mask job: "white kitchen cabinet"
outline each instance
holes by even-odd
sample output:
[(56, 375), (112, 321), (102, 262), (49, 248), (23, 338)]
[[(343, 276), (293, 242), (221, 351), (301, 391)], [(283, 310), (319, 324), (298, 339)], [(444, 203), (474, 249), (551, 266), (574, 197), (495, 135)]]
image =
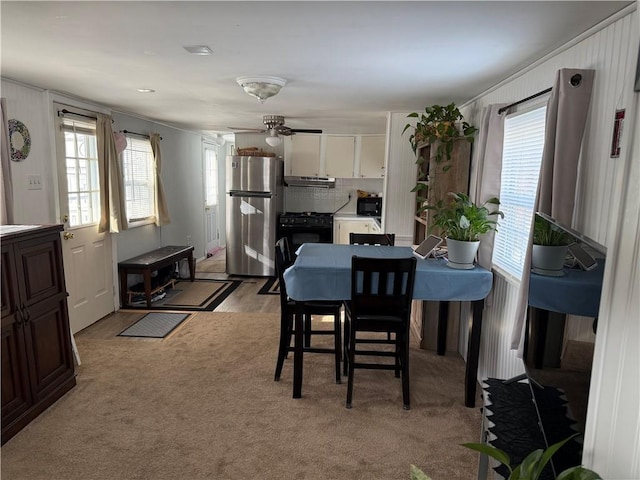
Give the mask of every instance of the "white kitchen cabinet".
[(374, 136), (364, 136), (360, 137), (359, 172), (361, 178), (384, 178), (385, 170), (385, 136), (380, 135)]
[(320, 153), (320, 145), (321, 137), (318, 135), (302, 135), (298, 134), (290, 137), (289, 154), (284, 157), (288, 160), (285, 167), (286, 173), (295, 176), (319, 176), (321, 172)]
[(357, 218), (344, 218), (334, 217), (334, 243), (343, 244), (350, 244), (350, 233), (381, 233), (381, 229), (377, 221), (375, 219), (363, 217)]
[(325, 138), (325, 144), (324, 155), (326, 168), (325, 172), (327, 176), (337, 178), (354, 178), (355, 137), (351, 136), (337, 136), (327, 135)]

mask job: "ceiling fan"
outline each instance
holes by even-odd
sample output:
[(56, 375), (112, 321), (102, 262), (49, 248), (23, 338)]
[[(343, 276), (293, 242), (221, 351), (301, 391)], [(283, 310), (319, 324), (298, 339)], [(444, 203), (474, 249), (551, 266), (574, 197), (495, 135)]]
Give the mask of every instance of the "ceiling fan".
[(306, 133), (321, 134), (323, 130), (317, 129), (295, 129), (284, 125), (285, 121), (284, 116), (276, 115), (263, 115), (263, 123), (267, 128), (257, 128), (227, 127), (233, 130), (240, 130), (236, 133), (250, 132), (267, 133), (270, 135), (266, 138), (266, 142), (271, 146), (276, 146), (280, 144), (282, 140), (279, 136), (289, 136), (298, 133)]

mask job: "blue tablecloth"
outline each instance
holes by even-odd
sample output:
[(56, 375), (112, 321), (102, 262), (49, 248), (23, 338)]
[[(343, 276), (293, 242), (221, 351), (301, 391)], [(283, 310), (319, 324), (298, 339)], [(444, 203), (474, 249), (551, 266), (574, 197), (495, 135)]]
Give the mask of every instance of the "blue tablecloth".
[(547, 276), (531, 273), (529, 291), (529, 305), (538, 308), (560, 313), (592, 317), (597, 317), (599, 309), (605, 261), (599, 257), (597, 266), (589, 271), (572, 268), (564, 268), (565, 275), (557, 277)]
[[(288, 295), (295, 300), (348, 300), (351, 295), (350, 277), (351, 267), (351, 259), (353, 255), (378, 258), (401, 258), (414, 256), (411, 247), (352, 245), (317, 243), (305, 243), (298, 249), (296, 262), (284, 272), (284, 276)], [(458, 270), (447, 267), (445, 259), (425, 259), (417, 258), (416, 274), (413, 298), (421, 300), (462, 301), (472, 301), (484, 299), (491, 290), (493, 277), (491, 272), (477, 265), (471, 270)]]

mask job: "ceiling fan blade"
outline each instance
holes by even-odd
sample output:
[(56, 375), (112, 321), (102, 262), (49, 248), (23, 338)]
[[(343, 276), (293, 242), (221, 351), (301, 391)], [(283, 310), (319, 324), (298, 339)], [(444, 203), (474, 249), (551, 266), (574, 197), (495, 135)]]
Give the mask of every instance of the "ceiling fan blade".
[(321, 134), (323, 130), (319, 129), (288, 129), (293, 133), (306, 133)]
[(239, 127), (226, 127), (232, 130), (236, 131), (249, 132), (254, 132), (263, 133), (267, 131), (267, 130), (263, 128), (259, 128)]

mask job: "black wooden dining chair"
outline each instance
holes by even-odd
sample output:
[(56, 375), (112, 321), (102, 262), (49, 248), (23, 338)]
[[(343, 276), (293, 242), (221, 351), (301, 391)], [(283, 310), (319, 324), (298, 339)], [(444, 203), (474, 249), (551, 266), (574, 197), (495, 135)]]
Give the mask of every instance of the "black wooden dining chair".
[[(346, 407), (351, 409), (355, 368), (395, 370), (396, 376), (402, 376), (403, 409), (410, 409), (409, 369), (409, 328), (412, 297), (416, 266), (416, 259), (412, 257), (396, 259), (370, 258), (353, 256), (351, 278), (351, 299), (345, 312), (345, 335), (346, 355), (345, 360), (348, 370), (348, 381)], [(357, 336), (363, 332), (390, 332), (394, 334), (392, 339), (364, 338)], [(393, 358), (394, 363), (356, 360), (356, 356), (369, 357), (375, 356)], [(375, 348), (370, 344), (392, 344), (394, 349)], [(358, 348), (358, 344), (369, 344), (369, 349)]]
[[(285, 270), (295, 261), (287, 240), (283, 237), (276, 242), (275, 251), (276, 268), (279, 282), (281, 314), (279, 347), (274, 381), (279, 381), (285, 359), (294, 349), (291, 345), (291, 340), (294, 333), (294, 315), (304, 315), (304, 341), (303, 352), (318, 353), (330, 353), (335, 355), (335, 383), (341, 383), (341, 370), (340, 366), (342, 358), (341, 301), (296, 301), (289, 298), (283, 275)], [(333, 329), (313, 329), (312, 316), (334, 316), (334, 322)], [(334, 339), (334, 348), (320, 347), (311, 346), (312, 338), (317, 335), (332, 335)]]
[(358, 233), (350, 232), (350, 244), (369, 245), (394, 246), (395, 242), (395, 234), (391, 233)]

